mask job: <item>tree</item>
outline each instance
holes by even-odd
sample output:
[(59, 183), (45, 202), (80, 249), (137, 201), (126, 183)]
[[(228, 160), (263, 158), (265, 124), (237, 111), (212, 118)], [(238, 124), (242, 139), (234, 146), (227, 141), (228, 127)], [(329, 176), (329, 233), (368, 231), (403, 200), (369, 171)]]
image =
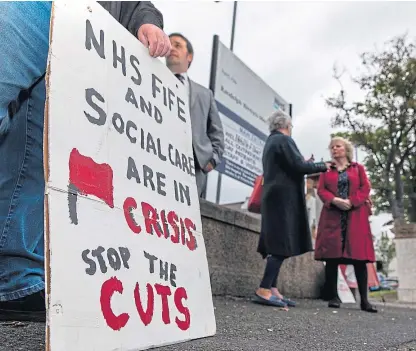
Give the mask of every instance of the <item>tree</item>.
[(382, 268), (383, 273), (387, 276), (389, 275), (389, 268), (391, 261), (395, 258), (396, 254), (395, 245), (393, 240), (389, 238), (386, 232), (382, 232), (380, 239), (377, 241), (376, 246), (376, 251), (378, 258), (383, 264), (383, 270)]
[(415, 114), (416, 106), (416, 37), (411, 42), (406, 34), (385, 43), (383, 50), (374, 52), (369, 52), (361, 54), (361, 62), (365, 72), (357, 77), (353, 77), (352, 81), (359, 86), (364, 95), (361, 100), (347, 103), (346, 96), (341, 80), (342, 74), (334, 67), (334, 76), (341, 86), (339, 94), (326, 100), (328, 106), (336, 110), (332, 123), (333, 127), (340, 127), (345, 130), (341, 133), (367, 153), (365, 164), (374, 192), (372, 199), (377, 213), (383, 211), (391, 212), (395, 222), (402, 222), (406, 220), (416, 221), (416, 118)]

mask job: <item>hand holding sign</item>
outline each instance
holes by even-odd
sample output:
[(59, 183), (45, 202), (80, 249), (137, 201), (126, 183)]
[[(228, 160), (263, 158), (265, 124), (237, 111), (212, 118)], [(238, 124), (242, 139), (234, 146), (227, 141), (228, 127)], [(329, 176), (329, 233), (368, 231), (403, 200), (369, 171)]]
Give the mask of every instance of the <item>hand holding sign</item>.
[(140, 42), (144, 45), (149, 48), (149, 54), (153, 57), (161, 57), (168, 56), (170, 52), (171, 48), (170, 41), (168, 37), (161, 29), (154, 25), (150, 24), (143, 24), (139, 29), (138, 34), (138, 38)]

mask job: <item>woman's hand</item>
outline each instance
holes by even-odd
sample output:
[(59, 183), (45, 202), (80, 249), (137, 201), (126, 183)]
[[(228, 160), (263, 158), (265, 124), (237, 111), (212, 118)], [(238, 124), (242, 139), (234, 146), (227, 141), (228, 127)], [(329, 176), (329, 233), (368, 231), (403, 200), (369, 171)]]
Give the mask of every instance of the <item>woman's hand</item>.
[(335, 197), (332, 201), (333, 204), (340, 209), (346, 211), (351, 209), (352, 205), (349, 199), (344, 199), (337, 197)]

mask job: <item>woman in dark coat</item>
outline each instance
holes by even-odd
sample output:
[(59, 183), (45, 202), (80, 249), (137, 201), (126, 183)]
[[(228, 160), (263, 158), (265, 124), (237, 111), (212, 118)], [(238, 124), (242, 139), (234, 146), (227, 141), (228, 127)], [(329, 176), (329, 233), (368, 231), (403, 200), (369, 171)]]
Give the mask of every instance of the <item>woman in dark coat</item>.
[(321, 175), (318, 187), (318, 195), (324, 204), (319, 221), (315, 252), (315, 259), (326, 261), (327, 285), (329, 292), (329, 308), (340, 308), (340, 302), (337, 292), (337, 277), (339, 264), (352, 264), (354, 268), (361, 300), (361, 309), (368, 312), (378, 312), (368, 301), (367, 295), (368, 289), (368, 282), (367, 263), (376, 261), (369, 219), (371, 209), (369, 204), (370, 184), (363, 166), (352, 161), (353, 149), (351, 143), (340, 137), (331, 139), (330, 148), (333, 160), (333, 164), (329, 172)]
[(291, 136), (292, 125), (291, 118), (281, 111), (276, 111), (270, 118), (270, 129), (271, 133), (266, 142), (263, 153), (263, 175), (264, 181), (262, 193), (261, 213), (262, 217), (261, 233), (258, 247), (258, 251), (267, 261), (263, 278), (254, 298), (254, 302), (281, 307), (296, 305), (291, 301), (282, 296), (277, 289), (277, 279), (281, 265), (286, 258), (313, 251), (306, 207), (304, 175), (328, 171), (329, 164), (308, 162), (304, 160)]

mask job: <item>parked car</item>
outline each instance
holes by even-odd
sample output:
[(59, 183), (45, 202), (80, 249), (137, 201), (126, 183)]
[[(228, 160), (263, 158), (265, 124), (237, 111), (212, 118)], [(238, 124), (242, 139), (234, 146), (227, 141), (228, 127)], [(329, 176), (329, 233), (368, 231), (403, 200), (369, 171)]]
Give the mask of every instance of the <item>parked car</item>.
[(380, 285), (376, 287), (370, 287), (370, 291), (390, 290), (397, 290), (399, 285), (399, 282), (397, 277), (387, 277), (382, 273), (378, 272), (377, 274)]

